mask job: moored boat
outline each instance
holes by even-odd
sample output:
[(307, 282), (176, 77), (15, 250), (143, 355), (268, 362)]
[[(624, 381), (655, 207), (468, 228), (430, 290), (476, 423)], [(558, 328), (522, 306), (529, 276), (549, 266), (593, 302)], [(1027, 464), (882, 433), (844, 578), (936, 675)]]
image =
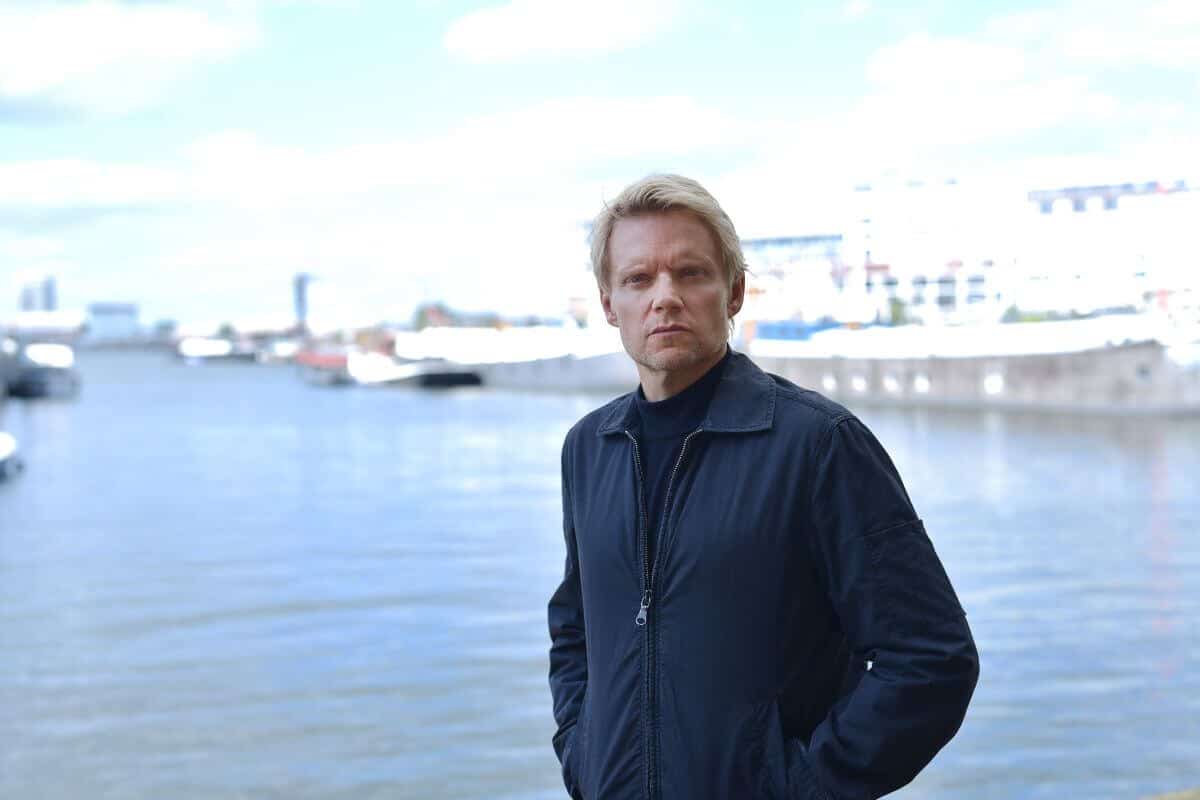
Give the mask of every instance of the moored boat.
[(10, 396), (24, 398), (63, 397), (75, 395), (80, 389), (81, 381), (75, 366), (75, 355), (73, 349), (66, 344), (56, 343), (31, 342), (18, 349), (15, 366), (10, 370), (7, 381), (7, 391)]
[(354, 383), (347, 369), (349, 358), (348, 350), (344, 347), (330, 348), (310, 348), (302, 349), (294, 355), (293, 361), (296, 365), (300, 375), (306, 382), (321, 386), (348, 386)]
[(4, 480), (20, 472), (24, 468), (20, 456), (17, 440), (9, 433), (0, 430), (0, 480)]
[(744, 348), (762, 368), (848, 404), (1141, 414), (1200, 414), (1200, 360), (1187, 332), (1170, 332), (1140, 317), (1100, 317), (1073, 321), (942, 327), (910, 326), (828, 330), (801, 340), (752, 339)]

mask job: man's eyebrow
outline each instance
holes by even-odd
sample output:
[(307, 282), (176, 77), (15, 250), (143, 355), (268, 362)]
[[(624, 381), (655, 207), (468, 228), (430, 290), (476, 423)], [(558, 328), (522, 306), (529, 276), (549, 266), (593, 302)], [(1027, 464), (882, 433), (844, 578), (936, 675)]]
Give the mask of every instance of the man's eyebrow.
[(622, 264), (616, 265), (616, 271), (620, 273), (628, 272), (645, 266), (645, 259), (638, 259)]
[(707, 264), (716, 265), (717, 261), (701, 251), (686, 250), (677, 254), (672, 260), (673, 263), (688, 261), (700, 261)]
[[(683, 261), (701, 261), (714, 265), (719, 263), (719, 261), (706, 254), (701, 250), (689, 250), (680, 251), (671, 255), (672, 256), (665, 261), (669, 264), (673, 264)], [(617, 265), (617, 269), (621, 270), (645, 266), (647, 262), (653, 260), (638, 256), (633, 259), (623, 264)]]

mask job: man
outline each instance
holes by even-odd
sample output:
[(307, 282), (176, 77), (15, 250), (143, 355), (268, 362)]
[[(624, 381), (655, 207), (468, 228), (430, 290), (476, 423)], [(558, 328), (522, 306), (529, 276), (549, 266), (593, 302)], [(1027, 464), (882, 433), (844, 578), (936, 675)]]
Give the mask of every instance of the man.
[(592, 231), (592, 261), (605, 314), (639, 371), (640, 388), (585, 416), (567, 435), (562, 458), (566, 561), (563, 581), (549, 602), (550, 681), (558, 730), (553, 740), (570, 796), (590, 800), (744, 800), (753, 798), (854, 800), (877, 797), (908, 783), (958, 730), (978, 677), (978, 655), (959, 602), (888, 455), (864, 425), (841, 405), (762, 371), (727, 345), (730, 323), (743, 304), (746, 270), (734, 226), (715, 200), (696, 181), (660, 174), (628, 186), (598, 217)]

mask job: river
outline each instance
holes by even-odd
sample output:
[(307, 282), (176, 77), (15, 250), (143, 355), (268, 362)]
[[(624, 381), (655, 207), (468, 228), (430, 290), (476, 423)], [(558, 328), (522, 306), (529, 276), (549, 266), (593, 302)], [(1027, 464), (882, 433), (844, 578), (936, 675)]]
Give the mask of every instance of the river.
[[(287, 366), (187, 365), (152, 354), (82, 353), (83, 393), (71, 401), (7, 402), (0, 422), (22, 442), (29, 469), (0, 488), (0, 798), (384, 798), (522, 800), (565, 797), (552, 751), (545, 604), (563, 569), (558, 458), (568, 426), (605, 398), (465, 390), (443, 392), (306, 386)], [(1200, 421), (862, 409), (862, 416), (890, 451), (960, 594), (981, 651), (982, 678), (962, 732), (898, 798), (1132, 798), (1200, 783)]]

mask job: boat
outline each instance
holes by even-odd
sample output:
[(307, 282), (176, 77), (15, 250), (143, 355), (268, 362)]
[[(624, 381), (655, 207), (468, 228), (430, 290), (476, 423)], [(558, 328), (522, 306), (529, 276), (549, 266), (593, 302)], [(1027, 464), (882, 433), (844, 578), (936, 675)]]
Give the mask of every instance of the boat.
[(825, 330), (801, 339), (752, 338), (742, 347), (760, 367), (849, 405), (878, 405), (1132, 414), (1200, 414), (1200, 331), (1170, 330), (1143, 314), (1048, 322), (1002, 323), (955, 326), (907, 326)]
[(310, 347), (299, 350), (293, 358), (301, 377), (310, 384), (321, 386), (349, 386), (355, 383), (347, 370), (349, 349), (342, 347), (330, 348), (326, 347)]
[(0, 482), (15, 475), (23, 469), (23, 463), (20, 457), (17, 441), (12, 435), (0, 430)]
[(250, 342), (211, 337), (185, 337), (179, 341), (176, 347), (176, 353), (185, 363), (194, 364), (213, 362), (254, 363), (260, 360), (259, 350)]
[(75, 367), (75, 353), (69, 345), (49, 342), (31, 342), (20, 347), (17, 352), (15, 366), (10, 370), (7, 381), (7, 392), (10, 396), (22, 398), (65, 397), (77, 394), (81, 385), (80, 377)]
[(358, 385), (367, 386), (415, 386), (425, 388), (449, 388), (463, 386), (480, 386), (482, 382), (479, 372), (470, 366), (442, 358), (401, 359), (385, 353), (370, 351), (353, 350), (347, 354), (345, 370), (352, 381)]
[(639, 379), (635, 364), (622, 348), (603, 352), (581, 352), (521, 361), (496, 361), (480, 366), (484, 385), (491, 388), (540, 391), (621, 394), (638, 387)]
[(452, 378), (454, 369), (477, 376), (479, 383), (488, 388), (533, 391), (601, 393), (624, 393), (638, 385), (637, 368), (622, 348), (615, 331), (607, 326), (601, 329), (562, 325), (499, 328), (433, 328), (397, 337), (396, 350), (398, 355), (440, 362), (443, 370), (442, 379)]
[(314, 385), (327, 386), (408, 386), (426, 388), (447, 388), (465, 386), (479, 386), (483, 382), (478, 369), (443, 358), (427, 357), (406, 360), (386, 353), (352, 347), (321, 348), (305, 349), (296, 354), (294, 359), (304, 380)]
[(0, 406), (4, 405), (3, 400), (7, 393), (8, 384), (14, 375), (17, 367), (17, 357), (20, 347), (16, 339), (5, 335), (0, 341)]

